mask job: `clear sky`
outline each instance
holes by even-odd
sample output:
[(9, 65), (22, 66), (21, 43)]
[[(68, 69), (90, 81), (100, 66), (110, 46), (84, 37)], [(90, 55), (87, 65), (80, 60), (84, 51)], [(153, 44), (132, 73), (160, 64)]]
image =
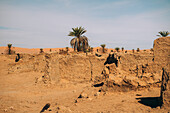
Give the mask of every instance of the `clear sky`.
[(88, 31), (84, 34), (89, 38), (90, 46), (95, 47), (99, 46), (102, 44), (106, 44), (106, 47), (112, 48), (119, 47), (123, 47), (126, 49), (134, 49), (138, 48), (145, 49), (149, 49), (153, 47), (153, 42), (157, 37), (159, 31), (170, 31), (170, 0), (0, 0), (0, 46), (5, 46), (9, 43), (12, 43), (14, 47), (37, 48), (45, 48), (70, 47), (69, 43), (72, 37), (67, 36), (73, 27), (77, 27), (82, 26)]

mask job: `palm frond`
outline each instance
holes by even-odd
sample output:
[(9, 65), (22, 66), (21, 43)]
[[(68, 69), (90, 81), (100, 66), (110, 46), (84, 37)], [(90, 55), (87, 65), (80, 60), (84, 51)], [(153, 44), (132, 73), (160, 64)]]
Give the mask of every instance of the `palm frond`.
[(156, 36), (159, 36), (165, 37), (168, 36), (170, 33), (168, 31), (161, 31), (157, 33), (161, 34)]

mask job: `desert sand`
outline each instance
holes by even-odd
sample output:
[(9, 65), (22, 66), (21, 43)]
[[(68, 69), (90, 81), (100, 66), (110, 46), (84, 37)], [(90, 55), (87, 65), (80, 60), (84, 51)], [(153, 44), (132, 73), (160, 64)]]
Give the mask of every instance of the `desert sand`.
[[(73, 52), (73, 49), (69, 48), (69, 52), (66, 54), (59, 53), (59, 48), (52, 48), (52, 52), (48, 52), (50, 48), (44, 49), (44, 53), (39, 53), (39, 49), (32, 49), (13, 47), (12, 50), (15, 50), (15, 54), (8, 55), (3, 51), (6, 51), (7, 47), (0, 47), (0, 58), (0, 107), (0, 113), (38, 113), (42, 112), (47, 113), (166, 113), (170, 112), (169, 104), (160, 101), (161, 87), (163, 71), (162, 68), (165, 68), (168, 76), (169, 76), (169, 63), (170, 37), (163, 37), (154, 41), (154, 51), (149, 50), (137, 52), (128, 51), (126, 54), (125, 51), (115, 52), (110, 52), (110, 48), (106, 53), (98, 52), (97, 53), (95, 47), (93, 52), (86, 53), (80, 52)], [(21, 59), (15, 63), (16, 53), (20, 53)], [(169, 97), (163, 96), (165, 102), (168, 102)]]

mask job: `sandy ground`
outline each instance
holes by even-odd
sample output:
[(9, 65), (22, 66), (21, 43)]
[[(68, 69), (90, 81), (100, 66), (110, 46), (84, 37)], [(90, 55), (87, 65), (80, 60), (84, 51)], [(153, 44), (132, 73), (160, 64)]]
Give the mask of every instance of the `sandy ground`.
[[(141, 91), (119, 92), (99, 92), (100, 87), (92, 87), (93, 82), (72, 82), (64, 80), (57, 84), (36, 84), (35, 79), (38, 75), (42, 75), (44, 73), (32, 72), (28, 72), (8, 74), (8, 67), (9, 63), (14, 63), (14, 60), (8, 58), (3, 55), (0, 55), (0, 107), (0, 113), (39, 113), (47, 103), (50, 103), (50, 107), (43, 112), (46, 113), (84, 113), (151, 113), (167, 113), (169, 109), (161, 109), (157, 103), (157, 99), (160, 95), (160, 88), (146, 89)], [(84, 91), (89, 95), (82, 98), (77, 98)]]

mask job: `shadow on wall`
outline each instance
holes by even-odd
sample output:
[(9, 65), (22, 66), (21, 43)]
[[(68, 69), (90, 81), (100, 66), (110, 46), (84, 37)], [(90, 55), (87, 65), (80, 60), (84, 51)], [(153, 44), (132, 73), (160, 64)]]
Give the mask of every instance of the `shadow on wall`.
[(115, 63), (116, 67), (118, 67), (118, 62), (117, 58), (114, 57), (114, 54), (109, 54), (109, 56), (107, 58), (106, 63), (105, 61), (104, 65), (109, 64)]
[[(139, 100), (138, 102), (144, 105), (146, 105), (146, 106), (150, 106), (151, 108), (155, 108), (159, 106), (161, 107), (162, 105), (161, 97), (141, 97), (141, 98), (136, 98), (137, 100)], [(139, 99), (140, 99), (140, 100)]]

